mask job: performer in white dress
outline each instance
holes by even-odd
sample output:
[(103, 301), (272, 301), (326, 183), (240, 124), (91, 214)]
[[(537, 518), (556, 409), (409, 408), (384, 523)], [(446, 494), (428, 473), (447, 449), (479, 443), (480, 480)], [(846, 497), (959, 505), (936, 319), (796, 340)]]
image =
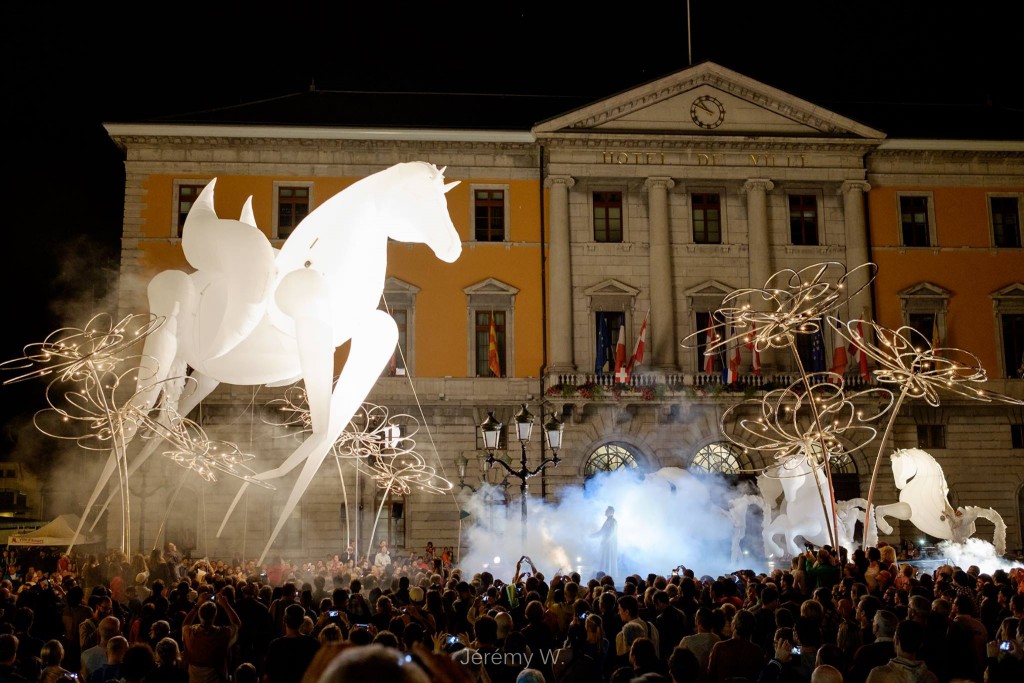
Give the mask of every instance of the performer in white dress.
[(600, 549), (597, 569), (614, 578), (618, 577), (618, 554), (617, 531), (617, 522), (614, 516), (614, 508), (610, 505), (605, 512), (606, 519), (600, 530), (591, 536), (600, 537)]

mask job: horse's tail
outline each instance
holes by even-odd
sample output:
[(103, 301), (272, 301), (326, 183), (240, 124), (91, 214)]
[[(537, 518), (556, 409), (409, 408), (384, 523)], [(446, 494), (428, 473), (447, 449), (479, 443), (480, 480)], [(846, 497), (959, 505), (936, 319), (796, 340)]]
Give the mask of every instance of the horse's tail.
[(983, 508), (971, 506), (965, 509), (965, 513), (972, 513), (993, 523), (995, 528), (993, 534), (993, 542), (997, 555), (1002, 556), (1006, 550), (1006, 533), (1007, 527), (1003, 519), (999, 513), (992, 508)]

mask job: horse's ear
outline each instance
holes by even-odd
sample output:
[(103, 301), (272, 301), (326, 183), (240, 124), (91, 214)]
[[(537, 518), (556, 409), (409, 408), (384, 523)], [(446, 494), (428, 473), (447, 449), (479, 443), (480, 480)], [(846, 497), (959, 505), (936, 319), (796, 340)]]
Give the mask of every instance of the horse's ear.
[(456, 186), (460, 184), (461, 181), (452, 181), (454, 182), (446, 183), (444, 186), (444, 193), (446, 193), (452, 189)]

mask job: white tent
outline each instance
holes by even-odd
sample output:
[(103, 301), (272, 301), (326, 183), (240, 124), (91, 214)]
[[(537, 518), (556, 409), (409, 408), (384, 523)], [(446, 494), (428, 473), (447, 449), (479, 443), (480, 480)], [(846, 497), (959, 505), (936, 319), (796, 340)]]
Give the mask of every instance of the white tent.
[[(80, 518), (73, 514), (65, 514), (57, 517), (53, 520), (40, 528), (31, 532), (11, 535), (8, 540), (8, 546), (70, 546), (75, 535), (75, 530), (78, 526)], [(80, 545), (100, 542), (101, 539), (89, 536), (83, 532), (79, 536), (75, 545)]]

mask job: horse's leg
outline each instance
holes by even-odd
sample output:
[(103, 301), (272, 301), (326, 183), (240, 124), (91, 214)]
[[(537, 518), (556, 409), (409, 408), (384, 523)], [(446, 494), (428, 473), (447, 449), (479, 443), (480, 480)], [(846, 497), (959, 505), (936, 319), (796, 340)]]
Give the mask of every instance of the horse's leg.
[(780, 533), (785, 533), (785, 525), (788, 519), (783, 515), (779, 515), (769, 524), (765, 528), (763, 535), (763, 540), (768, 556), (782, 557), (786, 551), (775, 541), (775, 536)]
[[(359, 321), (359, 334), (352, 337), (349, 356), (330, 397), (328, 431), (312, 435), (298, 450), (304, 451), (305, 464), (296, 481), (258, 563), (262, 563), (277, 536), (315, 475), (336, 439), (348, 424), (385, 367), (398, 341), (398, 330), (394, 321), (386, 312), (374, 310)], [(325, 367), (333, 368), (333, 346)], [(304, 326), (296, 324), (301, 343)], [(318, 436), (314, 446), (307, 449), (305, 445)], [(303, 371), (307, 367), (303, 356)], [(309, 359), (315, 364), (318, 359)]]
[(890, 516), (900, 520), (910, 520), (912, 515), (912, 507), (907, 503), (903, 501), (875, 507), (874, 512), (877, 528), (884, 534), (891, 534), (893, 530), (892, 526), (886, 521), (885, 517)]
[[(181, 416), (187, 415), (218, 386), (219, 382), (195, 370), (191, 376), (197, 383), (195, 390), (188, 396), (178, 402), (177, 398), (171, 399), (165, 392), (164, 401), (170, 400), (170, 407)], [(128, 470), (129, 478), (147, 461), (160, 445), (164, 443), (164, 438), (154, 437), (147, 441), (145, 446), (133, 460)], [(100, 518), (110, 504), (116, 492), (109, 494), (96, 516), (90, 529), (94, 528)], [(161, 411), (157, 418), (157, 423), (167, 429), (171, 429), (170, 418), (166, 411)], [(183, 376), (187, 368), (184, 363), (180, 362), (174, 370)], [(184, 385), (184, 376), (180, 380)], [(180, 389), (175, 394), (180, 395)]]

